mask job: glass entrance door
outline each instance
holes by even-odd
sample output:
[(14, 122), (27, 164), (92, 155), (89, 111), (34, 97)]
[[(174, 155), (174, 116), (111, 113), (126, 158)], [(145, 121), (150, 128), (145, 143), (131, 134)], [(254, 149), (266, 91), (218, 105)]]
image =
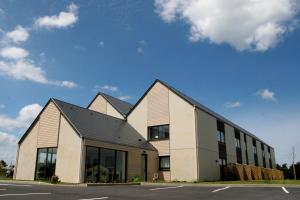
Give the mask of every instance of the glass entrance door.
[(41, 180), (46, 180), (50, 179), (54, 174), (55, 176), (56, 157), (56, 148), (39, 148), (38, 151), (37, 156), (36, 171), (35, 178), (36, 180), (43, 179)]

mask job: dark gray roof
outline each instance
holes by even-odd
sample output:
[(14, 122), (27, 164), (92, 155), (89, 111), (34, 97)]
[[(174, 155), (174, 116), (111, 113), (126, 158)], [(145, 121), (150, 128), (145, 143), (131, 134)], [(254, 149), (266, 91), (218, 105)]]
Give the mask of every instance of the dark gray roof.
[(95, 140), (117, 144), (131, 146), (146, 149), (154, 149), (139, 133), (124, 120), (110, 116), (94, 111), (84, 108), (65, 102), (55, 99), (51, 99), (80, 136), (87, 139)]
[(98, 95), (100, 95), (106, 99), (119, 113), (125, 117), (131, 109), (133, 106), (133, 105), (127, 102), (121, 100), (117, 98), (111, 96), (107, 94), (100, 92), (99, 92), (89, 105), (88, 107), (90, 106), (92, 102), (96, 99)]
[(188, 96), (176, 89), (164, 82), (160, 80), (156, 80), (164, 85), (168, 88), (186, 101), (194, 106), (199, 109), (213, 116), (219, 120), (224, 121), (222, 122), (226, 123), (234, 128), (238, 129), (240, 131), (265, 144), (267, 144), (253, 134), (241, 127), (232, 122), (224, 117), (208, 108), (192, 98)]

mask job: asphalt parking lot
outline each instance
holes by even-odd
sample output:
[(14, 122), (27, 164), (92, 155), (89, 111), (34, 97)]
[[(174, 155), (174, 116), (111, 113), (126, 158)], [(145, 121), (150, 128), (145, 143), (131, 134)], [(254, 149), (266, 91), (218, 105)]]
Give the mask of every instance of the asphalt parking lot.
[(296, 200), (300, 199), (300, 188), (278, 187), (246, 187), (228, 186), (224, 185), (219, 187), (215, 186), (185, 186), (181, 185), (171, 186), (142, 186), (133, 185), (119, 186), (94, 186), (90, 187), (70, 186), (35, 185), (25, 184), (0, 183), (0, 199), (10, 200), (22, 199), (26, 200), (28, 199), (33, 200), (37, 199), (50, 200), (96, 200), (100, 199), (117, 200), (121, 199), (124, 200), (135, 200), (139, 199), (151, 200), (156, 199), (173, 200), (186, 199), (190, 200), (197, 199), (220, 200), (218, 199), (226, 200), (239, 199), (237, 200), (245, 199), (254, 200), (258, 199), (271, 200), (287, 199)]

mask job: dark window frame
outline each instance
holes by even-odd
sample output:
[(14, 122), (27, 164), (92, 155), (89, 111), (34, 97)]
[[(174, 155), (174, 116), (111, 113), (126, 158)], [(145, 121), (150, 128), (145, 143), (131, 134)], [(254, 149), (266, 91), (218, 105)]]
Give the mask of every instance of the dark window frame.
[[(170, 156), (159, 156), (159, 171), (170, 171), (170, 164), (171, 166), (170, 160)], [(169, 158), (169, 168), (163, 168), (161, 165), (161, 160), (164, 158)]]
[[(48, 164), (49, 149), (55, 149), (56, 153), (54, 154), (56, 154), (54, 170), (54, 174), (52, 175), (55, 175), (56, 166), (57, 158), (57, 147), (43, 147), (41, 148), (37, 148), (36, 156), (35, 171), (34, 176), (34, 180), (47, 180), (52, 177), (50, 177), (38, 178), (37, 175), (38, 165), (39, 155), (39, 151), (42, 149), (46, 149), (46, 158), (45, 171), (45, 175), (47, 174), (47, 170), (49, 163)], [(53, 154), (51, 154), (51, 164), (52, 162)]]
[[(148, 141), (154, 141), (169, 140), (170, 138), (170, 125), (168, 124), (161, 124), (163, 125), (148, 126), (147, 131), (148, 129)], [(168, 132), (167, 137), (163, 137), (159, 138), (161, 137), (155, 138), (151, 138), (151, 128), (154, 128), (165, 127), (163, 126), (168, 127)], [(158, 136), (160, 135), (158, 131)], [(164, 134), (166, 135), (165, 132)]]
[[(128, 172), (128, 151), (119, 150), (110, 148), (99, 147), (90, 145), (85, 145), (85, 158), (86, 160), (87, 149), (88, 147), (93, 148), (97, 148), (98, 152), (98, 167), (97, 172), (98, 170), (98, 175), (97, 179), (99, 183), (100, 181), (100, 166), (101, 160), (100, 162), (101, 156), (101, 149), (113, 150), (114, 152), (114, 171), (114, 180), (116, 175), (117, 156), (116, 156), (118, 151), (120, 152), (124, 152), (125, 154), (125, 178), (124, 182), (127, 182)], [(84, 179), (84, 182), (86, 182), (86, 168), (87, 164), (85, 159)]]

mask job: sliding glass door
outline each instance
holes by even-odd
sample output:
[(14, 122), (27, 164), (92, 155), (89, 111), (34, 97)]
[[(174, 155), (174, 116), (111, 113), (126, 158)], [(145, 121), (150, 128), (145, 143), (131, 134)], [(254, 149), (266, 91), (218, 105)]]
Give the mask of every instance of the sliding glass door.
[(126, 152), (115, 150), (110, 149), (93, 147), (87, 146), (86, 149), (86, 157), (85, 178), (85, 182), (101, 182), (105, 183), (118, 182), (126, 182)]

